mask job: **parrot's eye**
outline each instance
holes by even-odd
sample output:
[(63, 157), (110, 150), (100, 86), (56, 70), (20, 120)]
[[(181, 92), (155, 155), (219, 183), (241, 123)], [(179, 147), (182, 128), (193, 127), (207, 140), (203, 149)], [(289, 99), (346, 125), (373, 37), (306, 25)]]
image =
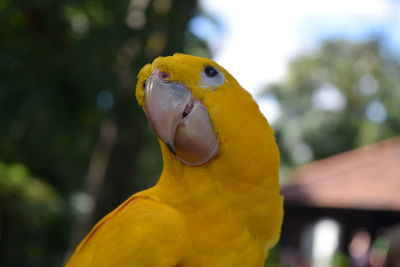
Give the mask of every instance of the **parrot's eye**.
[(218, 73), (218, 72), (214, 67), (210, 66), (206, 66), (204, 70), (205, 73), (207, 77), (211, 78), (216, 76)]
[(224, 83), (225, 79), (223, 73), (215, 67), (208, 65), (206, 66), (205, 66), (201, 74), (201, 77), (200, 86), (205, 88), (208, 87), (214, 88)]

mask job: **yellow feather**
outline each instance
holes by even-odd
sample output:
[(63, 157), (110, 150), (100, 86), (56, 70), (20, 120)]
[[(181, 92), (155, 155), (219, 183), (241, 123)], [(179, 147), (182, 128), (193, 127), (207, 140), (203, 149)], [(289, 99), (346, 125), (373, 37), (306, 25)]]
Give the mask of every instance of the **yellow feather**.
[[(216, 158), (202, 166), (193, 166), (185, 165), (175, 157), (160, 140), (160, 144), (164, 165), (160, 179), (154, 187), (133, 196), (99, 222), (77, 248), (67, 266), (209, 266), (263, 266), (269, 250), (278, 241), (283, 215), (283, 200), (279, 192), (278, 172), (279, 168), (279, 153), (275, 140), (273, 131), (252, 98), (227, 71), (211, 60), (182, 54), (176, 54), (169, 57), (160, 57), (144, 67), (139, 74), (136, 95), (139, 104), (144, 106), (144, 83), (154, 70), (169, 72), (171, 80), (185, 84), (192, 92), (207, 108), (220, 142), (220, 150)], [(222, 85), (211, 88), (200, 87), (202, 70), (209, 65), (214, 66), (224, 73), (225, 80)]]

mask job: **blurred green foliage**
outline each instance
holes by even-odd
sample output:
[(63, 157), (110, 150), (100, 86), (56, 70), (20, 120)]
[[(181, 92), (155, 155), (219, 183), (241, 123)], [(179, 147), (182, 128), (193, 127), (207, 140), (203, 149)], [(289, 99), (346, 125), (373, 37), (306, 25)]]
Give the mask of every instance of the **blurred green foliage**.
[(143, 113), (136, 103), (134, 93), (137, 72), (143, 65), (152, 61), (155, 57), (174, 53), (196, 51), (197, 55), (210, 56), (208, 45), (187, 29), (190, 19), (199, 14), (196, 0), (134, 0), (130, 1), (92, 0), (87, 1), (69, 0), (60, 1), (38, 0), (17, 1), (13, 0), (1, 0), (0, 5), (0, 153), (0, 266), (60, 266), (65, 259), (65, 251), (72, 248), (96, 221), (133, 193), (153, 184), (159, 174), (161, 162), (156, 141), (150, 131)]
[[(62, 202), (53, 187), (41, 179), (32, 177), (24, 165), (18, 164), (6, 165), (0, 161), (0, 195), (1, 225), (2, 229), (0, 237), (2, 241), (2, 253), (8, 258), (15, 259), (6, 266), (17, 266), (13, 265), (18, 261), (20, 265), (29, 266), (36, 262), (46, 262), (50, 263), (57, 255), (47, 255), (47, 259), (40, 259), (47, 250), (53, 250), (52, 246), (62, 250), (62, 244), (60, 244), (58, 237), (53, 231), (57, 231), (57, 226), (63, 223), (61, 219), (67, 219), (62, 213)], [(41, 242), (40, 246), (35, 242)]]
[(387, 138), (400, 135), (400, 64), (398, 60), (398, 55), (386, 49), (383, 41), (375, 40), (362, 43), (354, 43), (342, 40), (335, 40), (324, 43), (319, 50), (299, 57), (291, 62), (288, 75), (282, 83), (271, 85), (266, 89), (266, 94), (277, 99), (281, 107), (281, 116), (274, 126), (276, 130), (284, 165), (293, 167), (342, 152), (346, 151)]
[(281, 267), (282, 265), (280, 259), (280, 254), (281, 248), (278, 246), (280, 245), (277, 245), (271, 249), (268, 253), (268, 257), (265, 262), (264, 266), (267, 267)]

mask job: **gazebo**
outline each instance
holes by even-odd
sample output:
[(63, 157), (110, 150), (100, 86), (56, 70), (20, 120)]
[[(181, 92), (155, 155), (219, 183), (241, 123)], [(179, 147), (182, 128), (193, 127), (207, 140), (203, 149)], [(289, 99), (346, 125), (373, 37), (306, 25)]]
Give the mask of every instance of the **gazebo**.
[(282, 187), (282, 193), (285, 198), (285, 217), (281, 245), (288, 251), (296, 251), (298, 260), (307, 265), (318, 266), (330, 266), (333, 255), (349, 255), (353, 262), (351, 266), (373, 266), (373, 260), (379, 261), (379, 257), (373, 257), (374, 249), (387, 250), (393, 227), (400, 222), (400, 138), (393, 138), (371, 145), (343, 153), (300, 167), (294, 172), (292, 182)]

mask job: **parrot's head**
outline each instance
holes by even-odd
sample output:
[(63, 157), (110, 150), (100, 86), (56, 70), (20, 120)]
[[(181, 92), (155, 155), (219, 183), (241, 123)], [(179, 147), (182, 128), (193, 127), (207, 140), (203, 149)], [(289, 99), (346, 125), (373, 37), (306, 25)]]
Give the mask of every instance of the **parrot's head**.
[[(172, 56), (156, 58), (152, 63), (144, 66), (139, 73), (136, 94), (137, 101), (144, 109), (150, 124), (161, 142), (164, 157), (168, 153), (170, 158), (175, 158), (182, 164), (194, 166), (209, 164), (228, 150), (228, 144), (240, 150), (241, 154), (256, 149), (259, 137), (265, 139), (271, 139), (274, 146), (273, 133), (264, 117), (260, 113), (258, 106), (251, 97), (227, 71), (212, 60), (183, 54), (176, 54)], [(251, 147), (247, 146), (246, 142), (256, 144)], [(264, 135), (257, 135), (261, 131)]]

